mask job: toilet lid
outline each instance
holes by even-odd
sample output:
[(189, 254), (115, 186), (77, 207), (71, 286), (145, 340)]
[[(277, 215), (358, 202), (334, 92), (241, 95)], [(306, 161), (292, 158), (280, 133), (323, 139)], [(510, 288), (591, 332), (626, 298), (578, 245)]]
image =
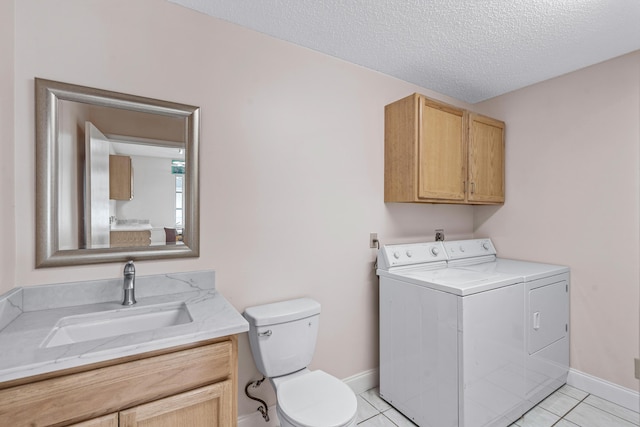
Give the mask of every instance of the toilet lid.
[(277, 399), (279, 408), (282, 414), (295, 424), (305, 427), (337, 427), (346, 425), (356, 417), (357, 411), (357, 401), (354, 393), (346, 384), (334, 377), (320, 370), (316, 370), (309, 373), (292, 379), (281, 384), (277, 389)]

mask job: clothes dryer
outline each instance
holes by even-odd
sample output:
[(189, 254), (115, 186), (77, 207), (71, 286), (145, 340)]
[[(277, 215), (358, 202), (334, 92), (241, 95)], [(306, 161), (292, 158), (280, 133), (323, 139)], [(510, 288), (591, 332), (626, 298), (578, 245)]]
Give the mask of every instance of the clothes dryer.
[(478, 272), (492, 275), (497, 273), (517, 275), (522, 277), (525, 287), (525, 327), (526, 347), (525, 370), (525, 390), (527, 409), (534, 406), (566, 382), (569, 368), (569, 295), (570, 269), (565, 266), (502, 258), (498, 258), (492, 242), (489, 238), (459, 241), (450, 241), (443, 243), (447, 254), (449, 268)]

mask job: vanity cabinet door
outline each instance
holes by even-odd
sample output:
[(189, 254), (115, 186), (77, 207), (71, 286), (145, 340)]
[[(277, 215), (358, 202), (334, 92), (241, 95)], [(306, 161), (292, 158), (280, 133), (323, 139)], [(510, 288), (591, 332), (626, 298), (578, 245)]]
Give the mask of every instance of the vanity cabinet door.
[(101, 417), (92, 419), (81, 423), (73, 424), (68, 427), (118, 427), (118, 413), (114, 413)]
[(203, 427), (224, 427), (232, 425), (232, 395), (233, 389), (231, 379), (222, 382), (145, 404), (120, 412), (120, 427), (172, 427), (176, 426)]

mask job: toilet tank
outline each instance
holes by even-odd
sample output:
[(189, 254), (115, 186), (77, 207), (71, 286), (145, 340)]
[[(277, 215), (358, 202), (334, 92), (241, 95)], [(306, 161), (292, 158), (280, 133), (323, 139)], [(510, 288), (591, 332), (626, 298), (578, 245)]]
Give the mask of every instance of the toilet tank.
[(320, 304), (309, 297), (285, 301), (246, 308), (243, 316), (249, 321), (249, 340), (255, 363), (259, 371), (267, 377), (277, 377), (295, 372), (307, 367), (311, 361), (314, 353), (319, 324)]

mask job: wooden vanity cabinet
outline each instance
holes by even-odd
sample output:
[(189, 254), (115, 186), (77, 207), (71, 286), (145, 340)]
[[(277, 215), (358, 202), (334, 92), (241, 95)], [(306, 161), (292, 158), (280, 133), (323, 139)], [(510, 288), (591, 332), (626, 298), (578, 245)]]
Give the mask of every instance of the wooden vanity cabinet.
[(113, 200), (133, 200), (133, 172), (131, 159), (129, 156), (113, 155), (109, 155), (109, 198)]
[(110, 230), (110, 247), (134, 247), (149, 246), (151, 243), (151, 230), (118, 231)]
[(477, 204), (495, 204), (504, 202), (504, 123), (414, 93), (385, 107), (385, 202), (448, 203)]
[(233, 336), (195, 345), (137, 356), (114, 362), (107, 362), (87, 367), (83, 371), (63, 374), (0, 389), (0, 425), (23, 426), (128, 427), (138, 426), (159, 427), (182, 425), (197, 427), (235, 426), (237, 422), (237, 338)]

